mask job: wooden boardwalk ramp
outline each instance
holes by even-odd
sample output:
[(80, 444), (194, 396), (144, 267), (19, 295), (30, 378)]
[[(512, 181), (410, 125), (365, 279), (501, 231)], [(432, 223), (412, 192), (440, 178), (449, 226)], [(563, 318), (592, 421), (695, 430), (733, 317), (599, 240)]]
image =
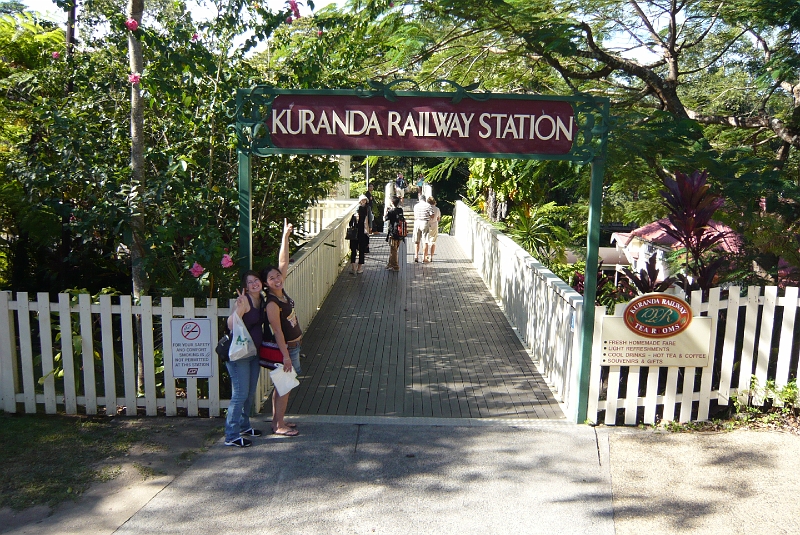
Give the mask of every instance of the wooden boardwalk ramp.
[(304, 329), (301, 385), (291, 394), (288, 413), (295, 415), (372, 416), (459, 418), (563, 419), (564, 415), (542, 377), (478, 274), (452, 237), (440, 234), (433, 263), (413, 263), (413, 240), (408, 238), (400, 250), (400, 272), (386, 270), (389, 248), (383, 235), (372, 235), (363, 275), (351, 275), (349, 267), (343, 271), (312, 323)]

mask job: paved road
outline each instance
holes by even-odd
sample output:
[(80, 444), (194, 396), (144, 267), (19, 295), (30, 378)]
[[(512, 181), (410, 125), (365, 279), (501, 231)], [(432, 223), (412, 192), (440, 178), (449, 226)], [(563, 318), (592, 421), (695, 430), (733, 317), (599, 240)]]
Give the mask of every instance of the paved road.
[(180, 477), (146, 481), (137, 487), (115, 490), (100, 483), (78, 505), (65, 507), (51, 517), (8, 532), (16, 534), (184, 534), (249, 533), (280, 534), (612, 534), (794, 534), (800, 532), (799, 479), (800, 437), (780, 433), (752, 432), (675, 434), (662, 431), (582, 426), (560, 421), (457, 420), (405, 419), (326, 417), (298, 418), (301, 435), (291, 439), (268, 436), (256, 440), (254, 447), (242, 451), (216, 444)]

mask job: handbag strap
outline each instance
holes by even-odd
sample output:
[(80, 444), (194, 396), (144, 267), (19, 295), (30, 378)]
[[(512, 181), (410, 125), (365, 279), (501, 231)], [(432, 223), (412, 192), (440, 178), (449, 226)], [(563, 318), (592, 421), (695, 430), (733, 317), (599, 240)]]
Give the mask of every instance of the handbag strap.
[(266, 308), (268, 301), (267, 297), (263, 297), (261, 301), (261, 310), (262, 332), (262, 342), (275, 342), (275, 337), (270, 324), (269, 323), (266, 313)]

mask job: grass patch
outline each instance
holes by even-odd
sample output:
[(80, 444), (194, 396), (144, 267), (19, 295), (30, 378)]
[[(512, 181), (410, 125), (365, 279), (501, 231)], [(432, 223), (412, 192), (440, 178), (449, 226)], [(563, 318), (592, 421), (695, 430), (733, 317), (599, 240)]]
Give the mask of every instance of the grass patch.
[(16, 510), (40, 504), (52, 506), (66, 499), (75, 498), (85, 491), (91, 483), (113, 477), (111, 471), (94, 468), (100, 460), (122, 456), (131, 445), (141, 439), (141, 433), (136, 430), (121, 430), (111, 419), (46, 415), (16, 415), (0, 413), (0, 507), (9, 506)]
[(177, 456), (177, 460), (179, 464), (187, 464), (193, 462), (198, 453), (198, 451), (190, 449), (182, 452)]
[(112, 480), (119, 476), (122, 472), (121, 466), (104, 466), (97, 472), (96, 476), (96, 480), (100, 482), (107, 482)]
[(161, 470), (157, 470), (151, 467), (143, 465), (140, 463), (134, 463), (133, 467), (134, 466), (140, 474), (144, 480), (152, 478), (156, 478), (162, 476), (167, 474)]

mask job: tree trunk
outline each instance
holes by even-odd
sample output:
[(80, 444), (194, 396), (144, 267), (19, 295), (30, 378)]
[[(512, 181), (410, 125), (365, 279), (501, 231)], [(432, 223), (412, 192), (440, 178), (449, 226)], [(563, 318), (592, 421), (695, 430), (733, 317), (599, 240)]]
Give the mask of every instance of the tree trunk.
[(498, 200), (496, 192), (490, 187), (486, 195), (486, 215), (491, 222), (498, 222), (504, 220), (507, 215), (508, 207), (507, 201)]
[[(134, 300), (138, 303), (143, 295), (147, 294), (149, 287), (148, 277), (142, 265), (145, 256), (144, 235), (145, 223), (143, 197), (145, 186), (143, 148), (143, 108), (139, 83), (131, 83), (131, 186), (128, 200), (132, 238), (130, 246), (131, 256), (131, 269)], [(141, 45), (134, 32), (128, 31), (128, 41), (130, 70), (132, 74), (141, 74), (143, 70), (143, 59)], [(142, 334), (141, 317), (137, 316), (138, 390), (143, 392), (144, 384), (144, 377), (142, 347)], [(144, 7), (144, 0), (128, 0), (127, 17), (141, 23)]]
[(490, 188), (487, 193), (486, 196), (485, 210), (487, 218), (491, 221), (496, 221), (495, 217), (495, 213), (496, 195), (493, 189)]
[[(61, 216), (61, 237), (58, 252), (61, 265), (57, 277), (58, 291), (63, 291), (72, 283), (71, 270), (69, 258), (71, 254), (72, 238), (70, 223), (70, 217), (72, 213), (72, 203), (68, 197), (64, 195), (63, 200), (64, 211)], [(66, 62), (69, 68), (69, 76), (65, 89), (67, 99), (74, 89), (74, 65), (75, 35), (77, 0), (73, 0), (67, 9), (67, 25), (65, 38), (66, 46)], [(69, 174), (69, 168), (66, 168), (65, 180), (68, 184), (71, 180)]]

